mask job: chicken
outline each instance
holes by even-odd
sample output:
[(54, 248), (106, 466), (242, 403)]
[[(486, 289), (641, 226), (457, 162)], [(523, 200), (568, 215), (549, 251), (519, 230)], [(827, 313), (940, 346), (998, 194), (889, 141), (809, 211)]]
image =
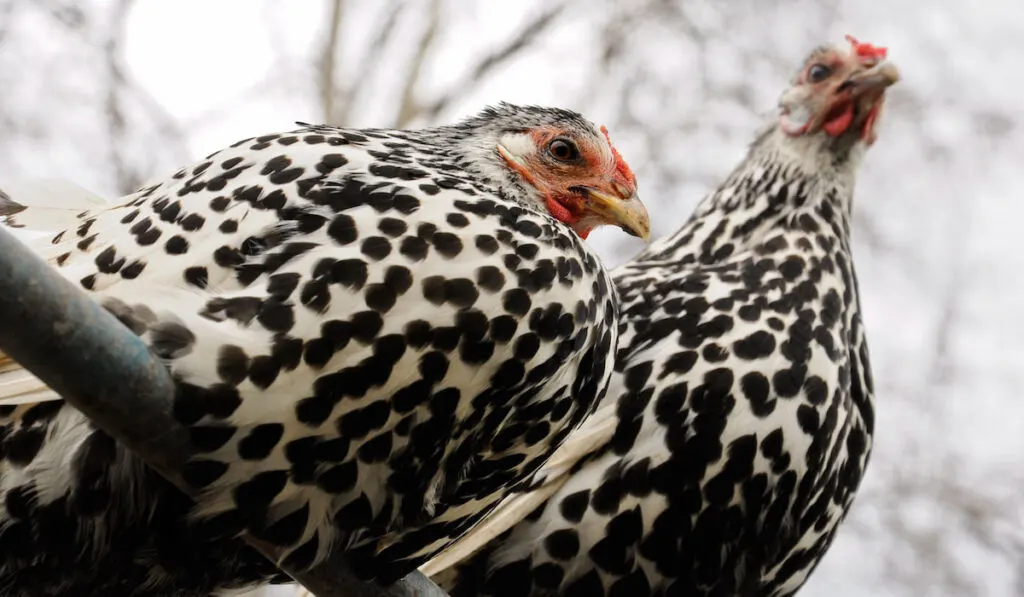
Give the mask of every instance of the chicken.
[[(515, 485), (536, 470), (591, 412), (607, 388), (617, 337), (617, 301), (609, 276), (583, 238), (596, 226), (614, 225), (646, 239), (650, 219), (636, 195), (636, 179), (604, 131), (570, 110), (501, 104), (454, 125), (418, 130), (350, 129), (304, 125), (299, 130), (245, 139), (111, 204), (80, 212), (60, 209), (59, 195), (37, 192), (33, 208), (9, 190), (3, 209), (10, 227), (63, 229), (48, 242), (28, 241), (59, 270), (140, 336), (165, 363), (176, 382), (175, 418), (189, 429), (194, 454), (180, 474), (199, 496), (195, 507), (35, 378), (9, 361), (0, 370), (0, 426), (4, 439), (0, 472), (0, 585), (10, 594), (116, 591), (120, 594), (199, 594), (246, 583), (230, 574), (265, 568), (237, 538), (243, 530), (285, 553), (281, 565), (302, 572), (342, 549), (362, 577), (387, 583), (403, 576), (467, 531)], [(219, 571), (189, 565), (203, 554), (218, 558)]]
[(612, 274), (622, 301), (619, 345), (610, 389), (598, 409), (531, 480), (529, 490), (512, 495), (466, 537), (422, 569), (454, 597), (556, 595), (569, 597), (683, 595), (783, 597), (795, 593), (825, 554), (850, 507), (867, 467), (874, 428), (874, 389), (850, 241), (854, 181), (865, 150), (873, 144), (886, 90), (900, 78), (885, 49), (849, 40), (813, 50), (780, 98), (778, 116), (757, 136), (745, 158), (677, 232), (657, 242)]

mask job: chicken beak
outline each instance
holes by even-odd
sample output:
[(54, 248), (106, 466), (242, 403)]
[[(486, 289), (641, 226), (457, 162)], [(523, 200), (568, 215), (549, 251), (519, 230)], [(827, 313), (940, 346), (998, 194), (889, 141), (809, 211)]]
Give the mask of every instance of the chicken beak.
[(627, 233), (640, 238), (646, 242), (650, 242), (650, 221), (648, 211), (635, 192), (622, 193), (621, 185), (616, 185), (617, 194), (608, 194), (592, 188), (587, 189), (588, 200), (586, 208), (590, 215), (606, 224), (618, 226)]
[(853, 97), (862, 97), (870, 94), (879, 95), (887, 88), (900, 80), (900, 74), (894, 64), (888, 61), (884, 61), (871, 68), (851, 76), (843, 85), (848, 89)]

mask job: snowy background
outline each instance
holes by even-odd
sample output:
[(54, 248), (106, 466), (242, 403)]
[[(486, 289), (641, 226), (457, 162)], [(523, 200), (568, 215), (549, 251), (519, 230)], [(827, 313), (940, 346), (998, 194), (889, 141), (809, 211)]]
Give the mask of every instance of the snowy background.
[[(855, 207), (855, 248), (878, 391), (877, 447), (855, 510), (801, 596), (1024, 596), (1024, 366), (1024, 260), (1021, 256), (1024, 168), (1024, 3), (986, 1), (612, 0), (318, 0), (279, 2), (248, 0), (0, 0), (0, 181), (62, 176), (112, 197), (242, 138), (292, 128), (295, 120), (357, 126), (417, 126), (454, 120), (499, 100), (575, 107), (607, 127), (636, 172), (659, 237), (681, 224), (698, 200), (732, 168), (807, 50), (847, 34), (887, 47), (905, 78), (890, 92), (879, 140), (864, 164)], [(591, 237), (611, 266), (628, 259), (641, 245), (615, 230), (601, 229)], [(263, 594), (292, 594), (279, 587)]]

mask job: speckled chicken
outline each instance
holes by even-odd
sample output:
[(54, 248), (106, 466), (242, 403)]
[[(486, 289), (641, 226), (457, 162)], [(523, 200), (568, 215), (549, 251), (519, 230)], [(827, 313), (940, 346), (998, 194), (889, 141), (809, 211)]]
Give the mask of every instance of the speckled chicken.
[[(194, 454), (182, 474), (200, 496), (194, 509), (133, 456), (13, 362), (1, 363), (0, 587), (6, 595), (116, 591), (120, 594), (198, 594), (222, 588), (218, 576), (252, 568), (231, 552), (242, 529), (284, 550), (289, 568), (308, 569), (333, 550), (345, 550), (362, 576), (386, 582), (404, 575), (465, 532), (515, 485), (537, 469), (593, 410), (607, 387), (617, 338), (617, 301), (609, 276), (583, 239), (596, 226), (610, 224), (647, 238), (649, 217), (636, 196), (636, 179), (604, 131), (570, 110), (501, 104), (455, 125), (419, 130), (348, 129), (303, 125), (298, 130), (243, 140), (105, 207), (70, 213), (53, 195), (21, 203), (15, 188), (0, 205), (9, 227), (62, 230), (45, 241), (28, 241), (58, 269), (143, 338), (176, 379), (175, 418), (189, 428)], [(188, 540), (225, 540), (223, 570), (190, 570)]]
[(622, 296), (621, 339), (610, 389), (596, 414), (585, 422), (533, 479), (531, 491), (511, 497), (459, 544), (423, 568), (456, 597), (554, 595), (570, 597), (683, 595), (779, 597), (795, 594), (825, 554), (854, 498), (868, 462), (874, 426), (872, 378), (850, 242), (854, 180), (865, 149), (875, 141), (875, 128), (887, 88), (899, 79), (884, 50), (849, 38), (847, 43), (814, 49), (781, 97), (778, 118), (759, 134), (741, 164), (702, 203), (681, 230), (657, 242), (612, 275)]

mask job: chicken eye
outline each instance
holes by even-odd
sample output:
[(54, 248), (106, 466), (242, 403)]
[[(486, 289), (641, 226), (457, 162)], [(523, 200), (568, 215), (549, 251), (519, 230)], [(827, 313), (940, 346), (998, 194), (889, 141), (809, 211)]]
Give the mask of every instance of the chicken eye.
[(559, 138), (554, 140), (549, 144), (548, 149), (549, 154), (558, 160), (565, 162), (572, 162), (579, 158), (580, 154), (578, 148), (569, 140)]
[(816, 63), (809, 67), (807, 74), (807, 80), (812, 83), (818, 83), (829, 77), (832, 73), (832, 69), (824, 64)]

